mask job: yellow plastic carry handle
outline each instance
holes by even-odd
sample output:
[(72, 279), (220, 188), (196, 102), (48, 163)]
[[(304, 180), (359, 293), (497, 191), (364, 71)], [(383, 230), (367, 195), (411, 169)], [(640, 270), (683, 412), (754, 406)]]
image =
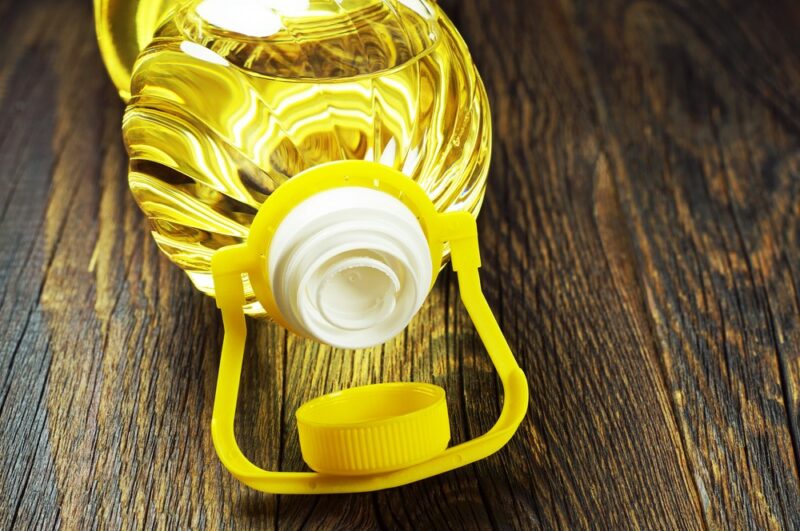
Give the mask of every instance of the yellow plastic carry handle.
[[(528, 409), (528, 385), (524, 374), (517, 364), (481, 290), (478, 270), (480, 263), (476, 223), (468, 212), (439, 214), (421, 187), (398, 171), (376, 163), (360, 161), (340, 161), (313, 167), (287, 181), (264, 203), (254, 221), (246, 243), (217, 250), (211, 261), (218, 307), (222, 313), (225, 331), (212, 420), (212, 437), (221, 462), (238, 480), (259, 491), (288, 494), (311, 494), (373, 491), (401, 485), (436, 475), (482, 459), (502, 448), (515, 432)], [(435, 272), (443, 244), (450, 243), (452, 267), (457, 272), (461, 298), (498, 373), (504, 389), (503, 409), (494, 426), (486, 434), (447, 449), (450, 433), (443, 390), (430, 384), (389, 383), (360, 387), (326, 395), (301, 406), (297, 413), (303, 459), (318, 472), (285, 472), (264, 470), (250, 462), (239, 449), (234, 432), (234, 420), (246, 335), (245, 316), (242, 309), (245, 302), (242, 274), (247, 274), (260, 302), (275, 321), (291, 329), (274, 302), (266, 270), (270, 240), (281, 220), (297, 204), (320, 191), (345, 186), (361, 186), (381, 190), (399, 199), (417, 216), (428, 240)]]

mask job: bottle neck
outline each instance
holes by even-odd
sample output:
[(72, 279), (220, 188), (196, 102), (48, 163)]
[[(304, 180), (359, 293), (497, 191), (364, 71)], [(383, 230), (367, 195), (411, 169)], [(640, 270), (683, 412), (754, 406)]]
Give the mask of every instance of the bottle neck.
[(433, 274), (428, 243), (419, 221), (401, 201), (383, 192), (363, 187), (352, 186), (320, 192), (296, 206), (286, 216), (276, 231), (269, 249), (268, 268), (270, 283), (279, 311), (296, 331), (322, 342), (345, 348), (361, 348), (385, 342), (402, 331), (425, 301)]

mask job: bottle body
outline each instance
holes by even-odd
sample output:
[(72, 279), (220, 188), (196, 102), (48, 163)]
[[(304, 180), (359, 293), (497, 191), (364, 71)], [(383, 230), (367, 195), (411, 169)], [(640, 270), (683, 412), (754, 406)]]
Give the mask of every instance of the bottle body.
[(179, 4), (179, 0), (94, 0), (95, 28), (102, 57), (111, 78), (117, 88), (122, 99), (127, 102), (130, 97), (130, 81), (132, 67), (140, 51), (149, 44), (155, 31), (168, 14)]
[[(464, 210), (477, 215), (485, 189), (491, 138), (489, 110), (483, 86), (460, 35), (436, 5), (417, 0), (352, 2), (353, 8), (342, 7), (348, 2), (285, 3), (291, 7), (269, 7), (270, 2), (237, 0), (231, 4), (210, 0), (182, 5), (162, 25), (133, 68), (130, 100), (123, 123), (124, 140), (130, 156), (129, 183), (134, 196), (151, 223), (157, 244), (174, 262), (184, 269), (200, 291), (214, 295), (209, 260), (216, 249), (244, 241), (259, 206), (283, 183), (305, 170), (333, 160), (361, 160), (377, 162), (398, 170), (419, 183), (440, 211)], [(249, 314), (264, 313), (250, 287), (246, 287)]]

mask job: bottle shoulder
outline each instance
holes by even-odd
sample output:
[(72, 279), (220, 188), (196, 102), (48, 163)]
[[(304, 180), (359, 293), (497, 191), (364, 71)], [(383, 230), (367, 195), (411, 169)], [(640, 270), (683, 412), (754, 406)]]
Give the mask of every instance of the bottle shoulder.
[(315, 1), (294, 3), (273, 3), (281, 7), (267, 8), (264, 0), (234, 0), (233, 5), (227, 0), (201, 0), (184, 5), (157, 30), (153, 41), (143, 53), (157, 53), (189, 42), (209, 50), (212, 54), (205, 53), (195, 46), (189, 46), (189, 52), (196, 52), (206, 58), (218, 57), (252, 76), (291, 82), (335, 83), (378, 77), (410, 66), (433, 51), (449, 33), (444, 26), (450, 23), (436, 5), (420, 0), (373, 0), (354, 2)]

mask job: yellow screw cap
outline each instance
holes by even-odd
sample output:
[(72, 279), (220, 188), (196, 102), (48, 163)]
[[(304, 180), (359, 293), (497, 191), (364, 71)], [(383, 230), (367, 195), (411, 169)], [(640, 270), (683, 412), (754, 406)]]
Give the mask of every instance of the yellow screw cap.
[(450, 431), (444, 390), (439, 386), (421, 383), (384, 383), (353, 388), (319, 397), (301, 406), (296, 413), (301, 450), (305, 461), (312, 469), (320, 473), (345, 476), (373, 474), (401, 469), (430, 459), (446, 449), (450, 439)]

